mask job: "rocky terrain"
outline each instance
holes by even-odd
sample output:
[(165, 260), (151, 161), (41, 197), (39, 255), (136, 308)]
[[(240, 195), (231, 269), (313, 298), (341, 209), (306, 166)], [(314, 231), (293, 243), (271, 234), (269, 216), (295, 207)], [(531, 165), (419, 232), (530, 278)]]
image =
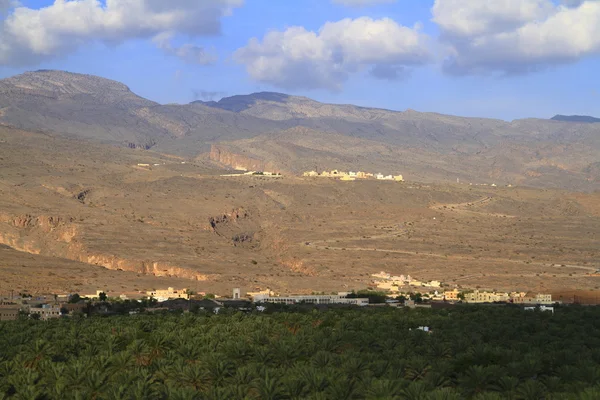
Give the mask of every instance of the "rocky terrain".
[[(498, 289), (594, 291), (600, 287), (600, 278), (589, 275), (600, 267), (600, 193), (579, 193), (553, 189), (364, 181), (343, 182), (320, 178), (232, 176), (217, 162), (200, 159), (192, 161), (176, 156), (9, 128), (0, 128), (0, 270), (5, 278), (0, 281), (0, 293), (10, 290), (49, 291), (94, 291), (95, 286), (115, 294), (143, 291), (158, 287), (174, 286), (225, 294), (238, 285), (246, 290), (269, 287), (284, 293), (360, 289), (370, 284), (370, 274), (384, 270), (394, 274), (409, 274), (423, 280), (437, 279), (452, 285)], [(289, 143), (299, 134), (291, 130), (283, 136)]]
[(413, 180), (432, 182), (461, 180), (476, 183), (515, 184), (591, 191), (600, 188), (597, 166), (600, 159), (600, 125), (573, 118), (556, 118), (552, 120), (530, 119), (511, 121), (459, 117), (408, 110), (403, 112), (346, 105), (323, 104), (307, 98), (267, 92), (225, 98), (217, 102), (195, 102), (184, 105), (161, 105), (135, 95), (123, 84), (98, 77), (55, 71), (36, 71), (0, 80), (0, 124), (26, 130), (50, 133), (97, 142), (150, 150), (198, 160), (216, 160), (228, 166), (252, 169), (258, 166), (288, 173), (297, 173), (307, 169), (379, 169), (383, 172), (400, 173)]
[[(167, 286), (187, 287), (193, 290), (226, 293), (239, 285), (247, 290), (270, 287), (284, 293), (360, 289), (370, 284), (370, 274), (384, 270), (394, 274), (410, 274), (422, 280), (438, 279), (452, 286), (590, 293), (600, 289), (600, 278), (592, 275), (600, 266), (600, 124), (530, 119), (508, 122), (407, 111), (403, 112), (319, 103), (311, 99), (274, 93), (261, 93), (182, 105), (161, 105), (134, 95), (125, 85), (97, 77), (54, 71), (37, 71), (0, 81), (0, 273), (0, 292), (15, 290), (70, 292), (93, 291), (99, 287), (112, 293), (132, 293)], [(321, 178), (300, 178), (301, 171), (335, 169), (404, 174), (406, 183), (369, 181), (342, 182)], [(282, 172), (284, 177), (231, 176), (234, 168)]]

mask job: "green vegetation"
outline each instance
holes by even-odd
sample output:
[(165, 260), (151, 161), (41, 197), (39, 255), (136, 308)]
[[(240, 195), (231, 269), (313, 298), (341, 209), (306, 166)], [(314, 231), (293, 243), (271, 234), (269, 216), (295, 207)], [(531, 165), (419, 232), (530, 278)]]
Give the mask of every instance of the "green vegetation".
[[(388, 399), (600, 399), (600, 307), (560, 307), (555, 314), (525, 311), (516, 307), (461, 306), (445, 310), (376, 308), (299, 312), (296, 307), (284, 313), (244, 314), (224, 309), (217, 315), (206, 312), (64, 319), (47, 322), (27, 320), (0, 323), (0, 399)], [(415, 328), (426, 325), (434, 329), (431, 335)]]

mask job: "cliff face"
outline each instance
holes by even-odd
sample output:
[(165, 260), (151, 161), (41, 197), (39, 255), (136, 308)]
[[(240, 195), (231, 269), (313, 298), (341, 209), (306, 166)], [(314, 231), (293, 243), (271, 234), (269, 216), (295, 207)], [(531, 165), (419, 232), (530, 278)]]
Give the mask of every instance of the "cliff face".
[(207, 280), (208, 276), (189, 269), (180, 267), (163, 261), (131, 259), (120, 258), (112, 255), (99, 253), (88, 249), (82, 237), (82, 229), (71, 218), (59, 216), (50, 216), (44, 215), (34, 216), (29, 214), (16, 216), (11, 216), (7, 214), (0, 214), (0, 243), (19, 251), (35, 254), (64, 258), (104, 267), (110, 270), (120, 270), (161, 277), (176, 277), (202, 281)]
[(251, 171), (264, 171), (279, 172), (271, 162), (267, 162), (246, 156), (234, 150), (222, 145), (211, 145), (210, 160), (211, 160), (236, 169), (243, 169)]

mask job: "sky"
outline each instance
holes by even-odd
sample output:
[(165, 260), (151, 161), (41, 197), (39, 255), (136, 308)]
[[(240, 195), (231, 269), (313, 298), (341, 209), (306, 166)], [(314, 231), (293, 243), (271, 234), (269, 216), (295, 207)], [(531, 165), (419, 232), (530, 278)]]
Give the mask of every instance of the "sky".
[(273, 91), (305, 96), (324, 102), (352, 104), (398, 110), (410, 109), (458, 115), (497, 118), (509, 120), (528, 117), (549, 118), (556, 114), (600, 115), (600, 0), (275, 0), (0, 0), (0, 78), (38, 69), (56, 69), (96, 75), (123, 82), (139, 95), (161, 103), (185, 103), (196, 100), (217, 100), (225, 96), (263, 91)]

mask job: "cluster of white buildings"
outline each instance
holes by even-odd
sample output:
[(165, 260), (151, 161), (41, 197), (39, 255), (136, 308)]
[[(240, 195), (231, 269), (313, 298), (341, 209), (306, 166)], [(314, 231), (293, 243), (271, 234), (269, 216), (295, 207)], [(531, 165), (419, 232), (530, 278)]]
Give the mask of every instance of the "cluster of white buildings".
[(371, 179), (393, 181), (402, 182), (404, 180), (402, 175), (384, 175), (380, 173), (375, 174), (361, 171), (355, 172), (353, 171), (347, 172), (336, 170), (330, 171), (324, 171), (321, 173), (314, 171), (308, 171), (303, 173), (303, 177), (320, 177), (335, 178), (339, 179), (343, 181), (353, 181), (359, 179)]
[(281, 173), (266, 171), (248, 171), (246, 172), (230, 174), (224, 174), (219, 176), (224, 177), (229, 177), (248, 176), (261, 176), (277, 178), (283, 177)]
[(409, 275), (392, 276), (392, 275), (383, 271), (382, 272), (370, 275), (374, 278), (378, 279), (373, 282), (378, 289), (386, 290), (392, 292), (399, 292), (399, 288), (407, 286), (416, 287), (436, 288), (440, 288), (442, 283), (436, 280), (425, 282), (420, 281), (413, 278)]

